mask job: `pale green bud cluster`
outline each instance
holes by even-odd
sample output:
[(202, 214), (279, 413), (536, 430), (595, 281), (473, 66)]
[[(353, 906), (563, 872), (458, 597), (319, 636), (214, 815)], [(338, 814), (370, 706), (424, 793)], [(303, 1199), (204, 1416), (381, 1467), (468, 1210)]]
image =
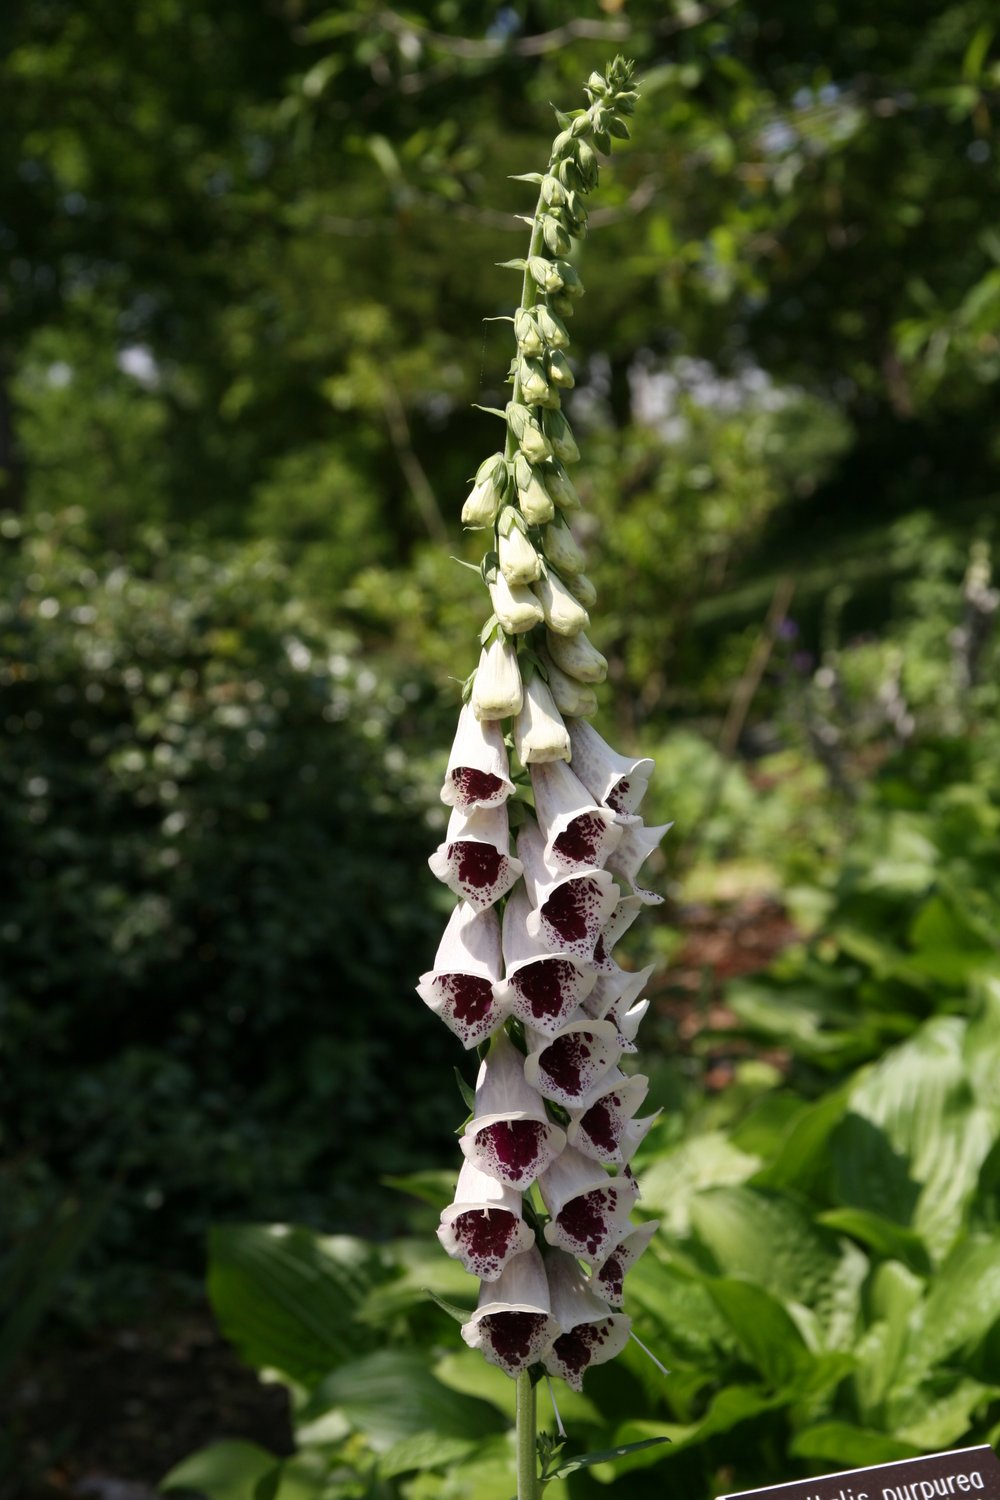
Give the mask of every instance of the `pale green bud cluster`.
[(588, 223), (584, 197), (598, 185), (600, 153), (610, 152), (612, 138), (628, 138), (627, 116), (633, 112), (637, 95), (632, 86), (632, 65), (617, 57), (604, 74), (592, 73), (586, 88), (590, 108), (557, 115), (560, 126), (545, 173), (522, 177), (539, 188), (527, 258), (506, 263), (523, 272), (522, 299), (513, 319), (517, 351), (511, 366), (512, 396), (503, 414), (507, 430), (505, 449), (481, 465), (461, 515), (465, 526), (494, 529), (494, 549), (484, 561), (483, 574), (489, 588), (493, 613), (483, 634), (484, 652), (470, 697), (479, 718), (493, 718), (502, 703), (510, 714), (517, 695), (511, 671), (518, 672), (518, 641), (529, 651), (533, 670), (540, 670), (557, 711), (578, 717), (592, 714), (597, 707), (592, 685), (605, 679), (608, 664), (585, 636), (597, 592), (583, 571), (586, 559), (566, 520), (582, 503), (564, 467), (579, 461), (579, 449), (561, 406), (561, 395), (576, 383), (566, 352), (570, 342), (565, 323), (584, 289), (571, 257), (574, 242), (583, 238)]

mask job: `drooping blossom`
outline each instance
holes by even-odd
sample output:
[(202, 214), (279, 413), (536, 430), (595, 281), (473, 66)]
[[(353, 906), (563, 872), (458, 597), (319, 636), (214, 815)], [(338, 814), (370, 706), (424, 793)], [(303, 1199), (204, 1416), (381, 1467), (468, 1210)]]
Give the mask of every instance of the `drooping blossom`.
[(510, 856), (507, 809), (501, 805), (464, 813), (458, 807), (451, 813), (445, 839), (428, 861), (432, 872), (458, 896), (465, 899), (477, 911), (484, 911), (512, 888), (522, 871), (520, 861)]
[(495, 721), (477, 719), (470, 704), (465, 704), (461, 710), (457, 729), (448, 761), (441, 797), (444, 803), (466, 814), (478, 809), (493, 807), (507, 800), (515, 789), (509, 775), (508, 759), (500, 724)]
[(592, 1366), (605, 1363), (621, 1352), (629, 1337), (631, 1319), (613, 1310), (602, 1298), (594, 1293), (574, 1257), (558, 1249), (549, 1249), (543, 1258), (548, 1280), (551, 1310), (562, 1331), (543, 1360), (546, 1371), (565, 1380), (576, 1391), (582, 1390), (584, 1372)]
[(474, 1113), (459, 1144), (467, 1159), (505, 1184), (524, 1192), (558, 1156), (565, 1146), (565, 1131), (548, 1117), (542, 1097), (525, 1079), (525, 1058), (503, 1032), (499, 1032), (480, 1068), (476, 1089)]
[(442, 1212), (437, 1236), (447, 1253), (460, 1260), (466, 1270), (485, 1282), (495, 1281), (511, 1259), (534, 1247), (534, 1233), (522, 1217), (520, 1194), (467, 1160), (460, 1173), (453, 1202)]
[(592, 965), (573, 955), (552, 952), (539, 936), (532, 937), (527, 930), (527, 921), (532, 909), (525, 885), (520, 883), (506, 901), (502, 927), (502, 951), (507, 975), (493, 987), (498, 1001), (509, 1006), (510, 1013), (537, 1031), (553, 1036), (575, 1012), (598, 980)]
[(429, 1008), (439, 1015), (467, 1049), (476, 1046), (492, 1034), (503, 1022), (510, 1008), (494, 989), (502, 973), (501, 926), (493, 908), (479, 911), (463, 899), (456, 907), (441, 939), (432, 969), (421, 976), (417, 991)]

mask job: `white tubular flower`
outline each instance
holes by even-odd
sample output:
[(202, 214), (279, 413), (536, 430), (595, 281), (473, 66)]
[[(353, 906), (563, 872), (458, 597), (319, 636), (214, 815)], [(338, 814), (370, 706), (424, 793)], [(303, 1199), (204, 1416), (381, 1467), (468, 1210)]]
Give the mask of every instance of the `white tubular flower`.
[(654, 768), (653, 760), (646, 758), (632, 758), (616, 753), (589, 723), (581, 720), (569, 723), (572, 751), (572, 765), (575, 773), (597, 800), (624, 817), (636, 814), (648, 787)]
[(538, 553), (523, 529), (523, 525), (513, 507), (507, 506), (501, 514), (498, 530), (498, 541), (497, 546), (500, 571), (510, 585), (524, 585), (532, 582), (540, 576), (541, 562)]
[(476, 484), (464, 502), (461, 513), (462, 526), (473, 529), (483, 529), (493, 525), (499, 506), (500, 498), (496, 488), (490, 480)]
[(517, 714), (522, 707), (523, 691), (515, 645), (505, 637), (497, 635), (482, 651), (476, 672), (470, 700), (475, 717), (480, 720), (500, 720)]
[(477, 911), (463, 900), (455, 909), (438, 946), (433, 969), (423, 974), (417, 987), (417, 994), (445, 1023), (467, 1049), (477, 1046), (501, 1025), (509, 1011), (509, 1006), (495, 991), (494, 986), (502, 971), (500, 926), (494, 910)]
[(477, 720), (471, 704), (462, 706), (440, 796), (443, 803), (466, 813), (504, 803), (515, 789), (509, 775), (508, 759), (501, 729), (497, 721)]
[(598, 706), (597, 696), (593, 689), (568, 676), (555, 665), (548, 653), (544, 652), (540, 655), (546, 672), (548, 685), (556, 705), (562, 714), (579, 718), (596, 713)]
[(554, 506), (541, 474), (523, 455), (519, 454), (515, 459), (514, 469), (515, 483), (520, 509), (525, 521), (530, 525), (539, 525), (550, 521), (554, 515)]
[(590, 616), (557, 573), (551, 569), (547, 569), (533, 586), (533, 591), (539, 601), (548, 630), (558, 636), (576, 637), (590, 626)]
[(591, 1366), (607, 1362), (621, 1352), (629, 1338), (631, 1320), (623, 1314), (612, 1312), (607, 1303), (592, 1291), (575, 1258), (560, 1250), (549, 1250), (543, 1259), (548, 1280), (551, 1310), (562, 1331), (542, 1361), (548, 1374), (563, 1378), (575, 1390), (582, 1391), (584, 1373)]
[(526, 1039), (529, 1049), (524, 1066), (525, 1080), (546, 1098), (569, 1109), (581, 1108), (587, 1105), (619, 1058), (618, 1040), (615, 1026), (607, 1022), (583, 1020), (566, 1023), (554, 1037), (526, 1028)]
[(648, 1091), (648, 1079), (640, 1074), (628, 1078), (617, 1069), (586, 1106), (570, 1110), (571, 1122), (567, 1130), (567, 1142), (584, 1155), (607, 1166), (625, 1166), (657, 1118), (658, 1112), (639, 1120), (634, 1118)]
[(623, 973), (612, 956), (613, 950), (618, 941), (629, 929), (636, 919), (644, 904), (638, 896), (632, 895), (620, 898), (595, 944), (594, 963), (601, 973), (613, 975)]
[(565, 1147), (565, 1131), (548, 1119), (542, 1100), (525, 1079), (524, 1059), (504, 1033), (499, 1032), (481, 1066), (477, 1083), (474, 1114), (459, 1142), (463, 1155), (480, 1170), (518, 1191), (525, 1191)]
[(546, 559), (560, 572), (571, 576), (580, 574), (585, 564), (584, 554), (567, 526), (550, 524), (545, 529), (543, 536), (543, 549)]
[(659, 1227), (659, 1221), (652, 1220), (625, 1231), (622, 1236), (603, 1252), (603, 1256), (593, 1262), (591, 1276), (591, 1287), (613, 1307), (620, 1308), (623, 1304), (623, 1287), (624, 1277), (648, 1246)]
[(486, 1359), (514, 1378), (541, 1358), (559, 1334), (559, 1325), (551, 1314), (547, 1279), (539, 1251), (535, 1246), (510, 1260), (496, 1281), (481, 1288), (477, 1310), (461, 1329), (462, 1338), (470, 1348), (479, 1349)]
[(491, 906), (512, 887), (522, 872), (521, 862), (509, 855), (509, 836), (506, 804), (478, 810), (467, 815), (456, 809), (451, 813), (445, 839), (428, 861), (434, 875), (479, 912)]
[(514, 743), (519, 758), (524, 765), (555, 760), (568, 760), (570, 753), (568, 732), (547, 686), (536, 672), (525, 685), (523, 703), (514, 725)]
[(602, 683), (607, 675), (607, 660), (592, 644), (583, 632), (568, 637), (548, 629), (546, 636), (546, 643), (549, 654), (558, 668), (578, 681), (586, 683)]
[(547, 488), (552, 500), (563, 512), (573, 512), (583, 508), (580, 499), (564, 468), (558, 463), (549, 464), (547, 475)]
[(493, 610), (502, 629), (509, 634), (520, 634), (532, 629), (543, 620), (543, 607), (534, 593), (526, 585), (510, 585), (502, 571), (498, 571), (489, 586)]
[(493, 987), (497, 1001), (525, 1024), (546, 1035), (554, 1036), (575, 1011), (594, 985), (597, 976), (577, 958), (551, 953), (539, 940), (528, 935), (526, 926), (531, 907), (524, 885), (518, 885), (509, 897), (504, 910), (502, 934), (503, 953), (507, 976)]
[(585, 1014), (595, 1019), (608, 1019), (618, 1026), (618, 1018), (627, 1014), (635, 1004), (653, 972), (655, 966), (651, 965), (640, 971), (627, 971), (614, 964), (612, 973), (600, 972), (596, 975), (595, 984), (581, 1003)]
[(611, 1178), (600, 1165), (568, 1146), (538, 1181), (541, 1195), (551, 1217), (543, 1231), (547, 1242), (593, 1263), (601, 1260), (613, 1244), (617, 1244), (627, 1231), (629, 1214), (638, 1196), (638, 1187), (628, 1173)]
[(608, 871), (596, 869), (556, 878), (547, 869), (544, 858), (544, 840), (535, 823), (527, 822), (518, 835), (518, 853), (525, 871), (525, 882), (532, 908), (526, 920), (526, 931), (531, 938), (540, 940), (552, 952), (591, 961), (595, 943), (616, 905), (619, 893)]
[(641, 820), (634, 820), (624, 827), (622, 840), (608, 858), (608, 867), (630, 884), (632, 891), (645, 904), (661, 904), (664, 897), (639, 885), (636, 879), (637, 872), (644, 862), (657, 848), (665, 835), (673, 825), (669, 823), (653, 827), (645, 825)]
[(461, 1261), (466, 1271), (487, 1282), (496, 1280), (512, 1257), (534, 1247), (534, 1234), (522, 1217), (520, 1194), (479, 1170), (473, 1163), (465, 1161), (460, 1173), (453, 1202), (441, 1214), (437, 1237), (448, 1255)]
[(531, 765), (530, 771), (538, 821), (547, 836), (543, 856), (547, 868), (556, 876), (602, 866), (621, 838), (623, 832), (610, 809), (597, 807), (587, 789), (564, 762)]

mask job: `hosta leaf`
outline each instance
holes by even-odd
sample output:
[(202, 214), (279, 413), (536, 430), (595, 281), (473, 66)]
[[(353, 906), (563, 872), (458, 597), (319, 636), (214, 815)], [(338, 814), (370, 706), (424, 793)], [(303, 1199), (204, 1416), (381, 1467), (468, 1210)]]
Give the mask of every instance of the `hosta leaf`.
[(159, 1489), (165, 1492), (176, 1490), (188, 1491), (205, 1496), (207, 1500), (246, 1500), (253, 1495), (259, 1481), (278, 1471), (281, 1460), (256, 1444), (242, 1440), (223, 1440), (193, 1454), (177, 1465), (160, 1481)]
[(709, 1294), (733, 1330), (744, 1350), (772, 1388), (781, 1389), (789, 1385), (802, 1383), (806, 1371), (814, 1362), (814, 1357), (807, 1347), (797, 1326), (780, 1302), (761, 1287), (750, 1282), (723, 1278), (707, 1281)]
[(930, 1269), (930, 1260), (926, 1245), (917, 1234), (873, 1211), (859, 1208), (841, 1208), (827, 1211), (817, 1216), (817, 1221), (827, 1227), (856, 1238), (880, 1257), (901, 1261), (920, 1274), (927, 1274)]
[(750, 1177), (760, 1165), (759, 1159), (735, 1148), (722, 1132), (710, 1132), (690, 1139), (656, 1157), (642, 1174), (643, 1207), (661, 1218), (665, 1229), (675, 1236), (682, 1236), (689, 1231), (689, 1203), (693, 1194), (708, 1186), (740, 1183)]
[(793, 1455), (839, 1466), (862, 1467), (918, 1456), (922, 1450), (919, 1446), (905, 1442), (887, 1434), (858, 1427), (848, 1422), (831, 1420), (803, 1429), (793, 1439), (788, 1449)]

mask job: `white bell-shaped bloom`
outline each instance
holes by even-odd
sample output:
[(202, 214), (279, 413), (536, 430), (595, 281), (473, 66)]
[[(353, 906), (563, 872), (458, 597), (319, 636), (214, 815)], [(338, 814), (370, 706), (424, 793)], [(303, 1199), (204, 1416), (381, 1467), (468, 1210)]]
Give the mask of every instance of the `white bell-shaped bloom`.
[(565, 1023), (554, 1037), (526, 1028), (526, 1040), (529, 1048), (524, 1067), (526, 1081), (546, 1098), (569, 1109), (581, 1107), (588, 1103), (618, 1060), (620, 1050), (615, 1025), (601, 1021), (579, 1020)]
[(556, 665), (567, 675), (584, 683), (594, 684), (603, 682), (607, 675), (608, 664), (606, 659), (592, 644), (583, 632), (573, 635), (562, 635), (550, 629), (545, 636), (549, 654)]
[(502, 936), (506, 977), (494, 985), (497, 1001), (525, 1024), (546, 1035), (554, 1035), (573, 1014), (594, 985), (597, 975), (577, 957), (552, 953), (538, 937), (531, 937), (526, 930), (531, 907), (524, 884), (519, 884), (509, 896), (504, 910)]
[(621, 1352), (630, 1336), (631, 1320), (623, 1314), (613, 1312), (606, 1302), (594, 1293), (575, 1258), (558, 1249), (545, 1252), (544, 1263), (549, 1285), (551, 1311), (562, 1331), (542, 1361), (548, 1374), (563, 1378), (574, 1390), (581, 1391), (584, 1373), (590, 1366), (605, 1363)]
[(596, 869), (555, 878), (547, 867), (544, 858), (544, 840), (535, 822), (526, 822), (518, 835), (518, 856), (524, 868), (526, 889), (533, 908), (526, 920), (527, 935), (541, 940), (551, 951), (591, 961), (596, 941), (615, 907), (620, 893), (607, 870)]
[(497, 1280), (482, 1287), (476, 1312), (461, 1328), (462, 1338), (469, 1347), (480, 1350), (486, 1359), (514, 1378), (544, 1355), (559, 1334), (559, 1325), (551, 1313), (547, 1279), (539, 1250), (534, 1246), (509, 1260)]
[(481, 1065), (476, 1088), (474, 1113), (460, 1141), (461, 1151), (477, 1168), (519, 1191), (525, 1191), (565, 1147), (565, 1131), (548, 1119), (541, 1096), (526, 1082), (523, 1057), (501, 1030), (495, 1038), (488, 1054)]
[(623, 1287), (624, 1277), (648, 1246), (659, 1227), (659, 1221), (652, 1220), (633, 1228), (626, 1228), (620, 1238), (612, 1242), (592, 1264), (591, 1284), (595, 1291), (613, 1307), (620, 1308), (623, 1304)]
[[(541, 562), (536, 550), (517, 519), (512, 507), (508, 507), (502, 514), (498, 534), (497, 546), (499, 570), (510, 585), (521, 585), (531, 583), (540, 576)], [(515, 519), (504, 522), (508, 514)]]
[(638, 1187), (628, 1171), (612, 1178), (596, 1163), (568, 1145), (539, 1179), (539, 1190), (551, 1217), (543, 1232), (547, 1242), (593, 1263), (602, 1259), (610, 1247), (621, 1239), (626, 1231), (631, 1210), (638, 1196)]
[(500, 725), (495, 721), (477, 719), (470, 702), (462, 707), (455, 736), (449, 757), (441, 797), (442, 802), (467, 814), (478, 808), (492, 807), (505, 801), (514, 789), (509, 773), (508, 758)]
[(590, 626), (589, 614), (555, 570), (548, 567), (532, 587), (541, 607), (548, 630), (562, 637), (576, 637)]
[(502, 571), (497, 571), (489, 585), (493, 610), (501, 627), (510, 634), (519, 634), (529, 631), (542, 621), (543, 615), (542, 605), (530, 588), (524, 584), (510, 584)]
[(555, 665), (548, 653), (542, 652), (541, 657), (546, 671), (548, 684), (554, 700), (561, 713), (579, 718), (596, 713), (598, 706), (597, 695), (591, 687), (569, 676)]
[(607, 1166), (625, 1166), (657, 1118), (657, 1113), (638, 1120), (634, 1118), (648, 1091), (648, 1079), (641, 1074), (629, 1077), (616, 1070), (582, 1108), (570, 1109), (570, 1124), (567, 1130), (567, 1142), (583, 1154)]
[(669, 823), (653, 827), (639, 820), (630, 822), (624, 826), (621, 840), (608, 859), (608, 868), (625, 880), (644, 904), (661, 904), (663, 896), (639, 885), (636, 878), (638, 871), (645, 861), (657, 848), (665, 835), (673, 825)]
[(481, 720), (500, 720), (517, 714), (522, 706), (523, 690), (515, 645), (505, 636), (497, 634), (482, 650), (473, 685), (470, 700), (475, 717)]
[(571, 739), (573, 771), (596, 799), (617, 813), (626, 816), (635, 814), (647, 790), (654, 768), (654, 762), (648, 758), (632, 758), (616, 753), (586, 720), (573, 720), (569, 725)]
[(654, 964), (639, 971), (624, 970), (615, 963), (611, 972), (597, 972), (594, 984), (581, 1003), (585, 1014), (595, 1019), (606, 1019), (612, 1012), (616, 1015), (626, 1013), (642, 993), (654, 970)]
[(620, 939), (629, 929), (645, 905), (639, 896), (629, 895), (620, 899), (604, 927), (595, 945), (594, 962), (599, 971), (611, 974), (618, 972), (618, 967), (612, 955), (614, 947)]
[(602, 866), (621, 839), (622, 829), (611, 810), (597, 805), (584, 785), (563, 761), (532, 765), (531, 778), (538, 822), (546, 837), (543, 857), (548, 868), (556, 876)]
[(430, 1009), (436, 1012), (467, 1049), (476, 1046), (500, 1026), (509, 1012), (509, 1005), (494, 989), (502, 970), (500, 924), (493, 908), (478, 912), (469, 902), (461, 901), (454, 911), (440, 941), (432, 969), (421, 976), (417, 992)]
[(524, 686), (523, 705), (514, 723), (514, 743), (519, 758), (523, 764), (569, 759), (570, 749), (568, 732), (547, 686), (537, 671)]
[(547, 561), (562, 574), (573, 576), (580, 574), (585, 566), (584, 554), (568, 526), (549, 523), (543, 534), (543, 548)]
[(495, 1281), (511, 1258), (534, 1246), (534, 1234), (522, 1217), (520, 1194), (481, 1171), (471, 1162), (465, 1161), (460, 1172), (453, 1202), (441, 1214), (437, 1237), (448, 1255), (460, 1260), (466, 1270), (483, 1281)]
[(484, 910), (509, 891), (522, 872), (520, 861), (510, 856), (507, 806), (502, 804), (496, 807), (476, 810), (467, 815), (456, 809), (451, 813), (445, 839), (428, 861), (431, 871), (458, 896), (465, 899), (478, 911)]

